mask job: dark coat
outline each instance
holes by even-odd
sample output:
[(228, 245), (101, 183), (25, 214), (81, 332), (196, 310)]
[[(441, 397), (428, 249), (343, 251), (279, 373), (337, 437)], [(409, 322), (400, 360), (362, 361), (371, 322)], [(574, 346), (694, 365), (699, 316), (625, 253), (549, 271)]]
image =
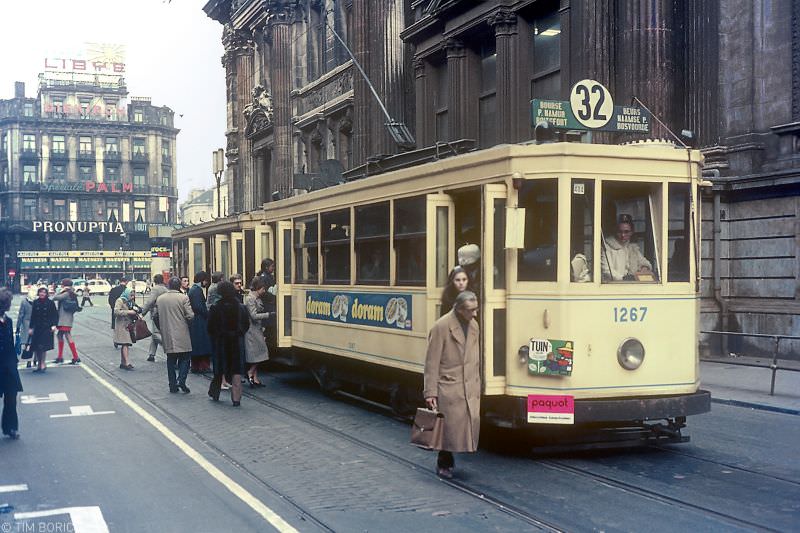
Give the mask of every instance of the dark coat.
[(244, 343), (244, 337), (250, 326), (250, 321), (247, 309), (239, 301), (220, 300), (209, 310), (208, 327), (208, 332), (214, 348), (215, 370), (219, 364), (223, 374), (227, 376), (244, 373), (243, 349)]
[(452, 311), (437, 320), (430, 332), (424, 374), (424, 398), (437, 397), (439, 411), (445, 415), (444, 431), (442, 449), (453, 452), (473, 452), (477, 450), (480, 427), (480, 407), (481, 385), (479, 337), (480, 330), (475, 320), (470, 321), (466, 337), (458, 317)]
[(206, 297), (200, 284), (196, 283), (190, 289), (188, 295), (191, 307), (194, 314), (194, 318), (191, 323), (190, 332), (192, 348), (191, 357), (206, 356), (211, 355), (212, 351), (211, 342), (208, 333), (208, 309), (206, 303)]
[[(265, 312), (274, 313), (276, 312), (276, 296), (267, 291), (261, 298), (263, 303)], [(259, 273), (259, 277), (264, 281), (265, 285), (268, 289), (277, 284), (274, 275), (268, 272), (263, 271)]]
[(7, 393), (14, 393), (23, 391), (23, 389), (17, 367), (18, 359), (14, 347), (14, 334), (12, 324), (12, 319), (4, 314), (2, 323), (0, 323), (0, 396)]
[(58, 325), (58, 312), (54, 302), (49, 299), (43, 301), (37, 298), (32, 305), (30, 324), (30, 328), (33, 332), (29, 339), (32, 350), (36, 352), (48, 351), (54, 348), (52, 327)]
[(124, 291), (127, 286), (120, 284), (110, 289), (108, 296), (108, 300), (109, 306), (113, 308), (117, 300), (121, 295)]

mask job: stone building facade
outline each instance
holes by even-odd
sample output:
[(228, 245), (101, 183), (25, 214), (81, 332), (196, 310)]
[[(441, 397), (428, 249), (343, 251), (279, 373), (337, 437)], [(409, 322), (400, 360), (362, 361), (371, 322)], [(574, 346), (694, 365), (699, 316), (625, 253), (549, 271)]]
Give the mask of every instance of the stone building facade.
[[(247, 211), (300, 190), (370, 173), (390, 156), (406, 150), (389, 135), (387, 115), (410, 128), (416, 148), (479, 149), (499, 144), (529, 141), (534, 135), (529, 111), (531, 98), (566, 100), (573, 84), (588, 77), (608, 87), (619, 105), (638, 99), (664, 124), (654, 124), (653, 136), (673, 140), (671, 132), (692, 131), (682, 140), (704, 151), (713, 190), (708, 190), (704, 210), (702, 327), (779, 334), (800, 334), (800, 73), (800, 0), (496, 0), (479, 2), (456, 0), (209, 0), (204, 10), (223, 25), (228, 94), (227, 154), (232, 212)], [(634, 139), (627, 134), (593, 133), (592, 143), (619, 143)], [(364, 76), (337, 40), (336, 33), (347, 42)], [(366, 75), (386, 108), (385, 114), (365, 80)], [(786, 344), (788, 352), (800, 353), (798, 345)]]
[(0, 241), (4, 262), (3, 280), (13, 271), (13, 285), (41, 278), (53, 281), (66, 277), (102, 277), (112, 279), (135, 272), (142, 279), (151, 275), (151, 247), (166, 245), (158, 226), (173, 226), (176, 221), (176, 139), (178, 131), (173, 124), (173, 111), (165, 106), (153, 106), (149, 98), (129, 98), (125, 80), (118, 74), (84, 74), (60, 71), (56, 73), (45, 72), (40, 78), (37, 96), (27, 97), (23, 82), (16, 83), (13, 99), (0, 100)]

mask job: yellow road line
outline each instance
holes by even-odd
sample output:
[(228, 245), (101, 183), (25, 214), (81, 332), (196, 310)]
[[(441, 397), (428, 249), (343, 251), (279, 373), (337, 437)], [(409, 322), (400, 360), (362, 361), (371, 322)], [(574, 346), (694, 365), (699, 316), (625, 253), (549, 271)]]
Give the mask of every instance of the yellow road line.
[(190, 458), (217, 480), (235, 496), (239, 498), (280, 532), (296, 533), (298, 531), (244, 488), (208, 461), (199, 453), (144, 409), (86, 365), (80, 365), (85, 371), (151, 425)]

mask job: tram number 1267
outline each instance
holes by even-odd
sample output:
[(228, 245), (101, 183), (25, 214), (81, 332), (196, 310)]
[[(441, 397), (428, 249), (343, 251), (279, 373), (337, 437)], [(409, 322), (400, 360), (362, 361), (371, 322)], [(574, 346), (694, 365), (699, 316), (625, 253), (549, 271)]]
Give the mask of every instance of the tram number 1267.
[(614, 315), (614, 322), (644, 322), (648, 309), (649, 308), (641, 306), (639, 307), (613, 307)]

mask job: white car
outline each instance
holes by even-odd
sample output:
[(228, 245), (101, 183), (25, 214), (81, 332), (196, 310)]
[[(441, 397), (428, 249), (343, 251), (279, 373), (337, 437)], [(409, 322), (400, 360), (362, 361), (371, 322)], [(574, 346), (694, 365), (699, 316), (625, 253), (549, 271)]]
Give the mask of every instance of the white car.
[(147, 288), (147, 282), (139, 280), (130, 281), (127, 286), (135, 292), (140, 294), (144, 294)]
[(98, 294), (106, 295), (110, 292), (111, 286), (108, 281), (101, 279), (93, 279), (87, 281), (85, 286), (89, 289), (89, 294), (92, 295), (100, 295)]

